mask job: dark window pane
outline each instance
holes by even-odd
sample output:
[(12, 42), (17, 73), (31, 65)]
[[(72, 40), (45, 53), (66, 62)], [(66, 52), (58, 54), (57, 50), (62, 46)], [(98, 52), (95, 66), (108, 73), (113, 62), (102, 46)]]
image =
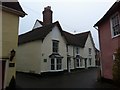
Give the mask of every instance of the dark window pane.
[(76, 54), (79, 54), (79, 49), (80, 48), (76, 47)]
[(62, 62), (61, 58), (57, 58), (57, 70), (60, 70), (62, 66)]
[(60, 70), (61, 69), (61, 65), (57, 65), (57, 70)]
[(89, 48), (89, 54), (91, 54), (91, 50), (93, 49)]
[(61, 59), (59, 58), (57, 58), (57, 64), (61, 64)]
[(55, 60), (53, 59), (51, 59), (51, 64), (55, 64)]
[(53, 52), (58, 52), (58, 44), (59, 42), (54, 40), (53, 43)]
[(79, 66), (79, 59), (76, 59), (77, 65), (78, 68)]
[(51, 70), (55, 70), (55, 66), (53, 65), (51, 65)]
[(119, 17), (118, 13), (114, 15), (111, 20), (112, 20), (112, 25), (113, 35), (115, 36), (119, 34), (120, 34), (120, 26)]

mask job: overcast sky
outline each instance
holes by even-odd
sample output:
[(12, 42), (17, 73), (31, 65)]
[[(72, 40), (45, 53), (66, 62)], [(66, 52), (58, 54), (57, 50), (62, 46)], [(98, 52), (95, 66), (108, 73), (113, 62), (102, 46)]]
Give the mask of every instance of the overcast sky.
[(20, 18), (19, 34), (22, 34), (29, 31), (33, 28), (34, 22), (35, 24), (36, 19), (43, 21), (43, 17), (42, 12), (46, 6), (51, 6), (51, 8), (53, 12), (53, 22), (55, 21), (59, 21), (60, 24), (63, 30), (64, 30), (71, 33), (79, 33), (89, 31), (91, 31), (95, 45), (98, 49), (99, 47), (98, 34), (97, 30), (93, 28), (93, 26), (108, 10), (114, 3), (117, 0), (18, 0), (20, 3), (23, 9), (28, 15), (27, 14), (24, 18)]

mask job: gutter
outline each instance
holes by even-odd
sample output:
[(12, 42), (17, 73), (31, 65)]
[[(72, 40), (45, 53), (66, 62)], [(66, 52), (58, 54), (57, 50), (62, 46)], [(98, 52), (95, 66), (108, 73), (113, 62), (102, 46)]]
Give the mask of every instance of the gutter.
[(0, 6), (1, 8), (2, 6), (2, 10), (6, 11), (19, 15), (21, 17), (25, 17), (23, 16), (28, 15), (24, 12), (22, 12), (8, 7), (1, 5)]

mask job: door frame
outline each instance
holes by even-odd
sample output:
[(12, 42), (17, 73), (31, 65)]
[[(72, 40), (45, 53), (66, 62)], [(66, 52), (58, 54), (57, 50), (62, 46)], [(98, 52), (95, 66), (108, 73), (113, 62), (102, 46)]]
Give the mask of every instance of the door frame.
[(67, 68), (68, 72), (71, 72), (71, 67), (70, 69), (71, 65), (70, 62), (71, 64), (71, 58), (69, 57), (67, 57)]

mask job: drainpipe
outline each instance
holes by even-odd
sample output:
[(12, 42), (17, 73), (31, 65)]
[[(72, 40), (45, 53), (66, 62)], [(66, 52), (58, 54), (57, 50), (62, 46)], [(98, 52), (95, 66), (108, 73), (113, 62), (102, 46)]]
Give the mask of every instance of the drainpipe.
[[(100, 56), (99, 60), (100, 58), (100, 78), (101, 78), (103, 74), (102, 71), (102, 64), (101, 57), (102, 55), (101, 54), (101, 50), (99, 54), (101, 55), (98, 56)], [(97, 30), (99, 30), (99, 28), (98, 27), (94, 25), (93, 27)]]

